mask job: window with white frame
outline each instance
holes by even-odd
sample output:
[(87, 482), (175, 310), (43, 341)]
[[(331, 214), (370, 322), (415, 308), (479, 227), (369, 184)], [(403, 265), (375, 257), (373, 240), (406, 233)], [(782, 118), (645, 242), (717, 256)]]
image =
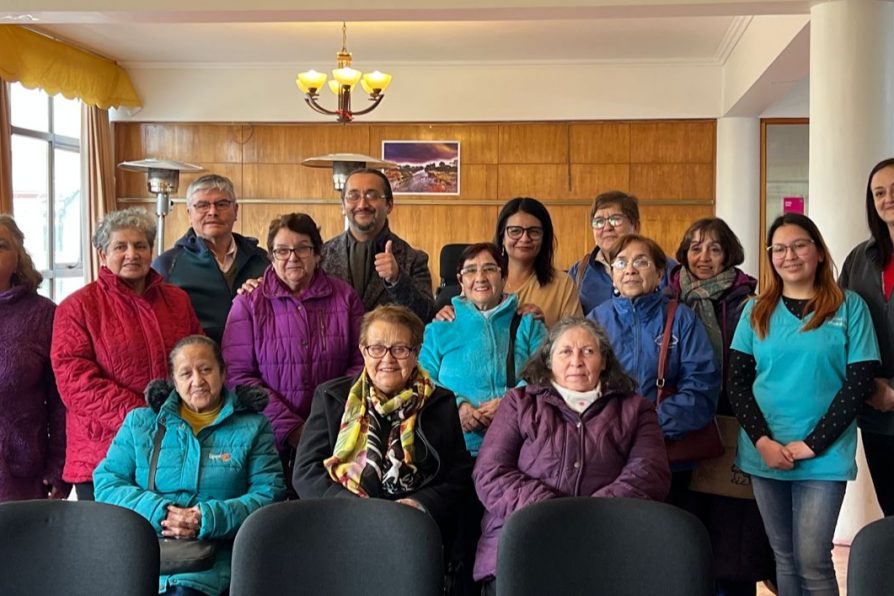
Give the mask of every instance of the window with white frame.
[(45, 279), (38, 292), (58, 302), (85, 284), (84, 248), (85, 218), (82, 188), (83, 172), (81, 157), (81, 101), (68, 99), (60, 94), (52, 97), (40, 90), (30, 90), (16, 83), (10, 85), (10, 102), (13, 202), (14, 218), (25, 235), (25, 246)]

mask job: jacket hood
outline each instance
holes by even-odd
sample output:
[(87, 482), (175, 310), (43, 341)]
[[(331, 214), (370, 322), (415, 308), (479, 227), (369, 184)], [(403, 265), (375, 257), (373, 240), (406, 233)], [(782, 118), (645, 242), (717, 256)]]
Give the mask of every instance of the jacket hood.
[[(270, 397), (264, 389), (257, 387), (240, 385), (230, 392), (234, 397), (234, 410), (240, 411), (263, 412)], [(166, 379), (158, 379), (150, 382), (145, 389), (144, 393), (147, 404), (154, 412), (158, 413), (165, 402), (175, 390), (173, 383)], [(221, 390), (226, 393), (226, 389)]]

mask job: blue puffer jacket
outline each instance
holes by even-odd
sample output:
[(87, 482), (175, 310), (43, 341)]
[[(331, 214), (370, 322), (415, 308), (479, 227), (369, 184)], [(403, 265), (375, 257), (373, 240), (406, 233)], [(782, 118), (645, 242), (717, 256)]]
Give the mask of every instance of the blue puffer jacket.
[[(659, 422), (666, 438), (678, 439), (687, 433), (705, 426), (715, 413), (722, 378), (715, 363), (715, 356), (705, 329), (692, 310), (680, 303), (675, 314), (667, 360), (666, 385), (677, 389), (674, 394), (664, 399), (658, 409)], [(654, 403), (657, 391), (656, 384), (658, 360), (669, 298), (661, 293), (653, 293), (632, 300), (622, 297), (616, 297), (591, 311), (587, 316), (605, 327), (612, 341), (614, 350), (626, 371), (638, 381), (640, 394)]]
[[(160, 535), (168, 504), (183, 507), (199, 506), (202, 521), (198, 539), (219, 539), (214, 567), (207, 571), (159, 577), (159, 591), (163, 592), (174, 585), (186, 586), (210, 595), (220, 594), (230, 583), (232, 540), (241, 524), (251, 512), (285, 497), (281, 462), (275, 452), (270, 424), (260, 412), (266, 403), (266, 394), (263, 390), (239, 387), (235, 393), (224, 389), (222, 408), (216, 420), (194, 436), (191, 428), (179, 415), (180, 397), (167, 382), (152, 382), (145, 392), (150, 408), (139, 408), (130, 412), (110, 447), (107, 455), (94, 472), (96, 500), (132, 509), (150, 521)], [(166, 426), (158, 461), (155, 492), (148, 491), (148, 468), (159, 423)]]
[[(430, 375), (435, 384), (450, 390), (456, 395), (457, 406), (466, 401), (477, 408), (484, 402), (504, 395), (508, 389), (506, 368), (511, 321), (518, 307), (517, 295), (510, 293), (489, 317), (485, 317), (472, 303), (462, 297), (452, 298), (457, 318), (452, 322), (433, 321), (426, 328), (419, 363)], [(515, 371), (517, 383), (512, 386), (522, 385), (519, 374), (523, 365), (536, 350), (546, 334), (543, 324), (529, 315), (524, 315), (519, 323), (514, 350)], [(464, 433), (467, 448), (473, 456), (477, 454), (483, 438), (484, 432)]]

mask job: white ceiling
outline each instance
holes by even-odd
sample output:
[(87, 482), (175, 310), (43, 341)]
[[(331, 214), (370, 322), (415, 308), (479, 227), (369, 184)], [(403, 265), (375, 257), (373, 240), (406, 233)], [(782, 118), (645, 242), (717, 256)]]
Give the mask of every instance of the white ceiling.
[[(348, 24), (348, 50), (354, 53), (355, 65), (362, 69), (378, 68), (387, 71), (390, 65), (456, 63), (531, 63), (668, 62), (722, 64), (749, 23), (749, 17), (719, 16), (694, 17), (565, 19), (494, 21), (357, 22)], [(315, 22), (141, 23), (123, 22), (39, 25), (40, 30), (111, 58), (126, 66), (157, 66), (288, 64), (298, 69), (334, 67), (335, 53), (341, 46), (341, 22)]]

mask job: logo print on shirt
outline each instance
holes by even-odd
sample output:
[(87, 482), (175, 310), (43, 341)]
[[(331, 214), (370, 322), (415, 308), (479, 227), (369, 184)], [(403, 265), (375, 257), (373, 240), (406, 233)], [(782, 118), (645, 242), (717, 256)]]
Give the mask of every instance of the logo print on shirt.
[(220, 454), (212, 453), (209, 454), (209, 459), (212, 461), (216, 461), (229, 462), (231, 459), (231, 454), (227, 452), (219, 453)]

